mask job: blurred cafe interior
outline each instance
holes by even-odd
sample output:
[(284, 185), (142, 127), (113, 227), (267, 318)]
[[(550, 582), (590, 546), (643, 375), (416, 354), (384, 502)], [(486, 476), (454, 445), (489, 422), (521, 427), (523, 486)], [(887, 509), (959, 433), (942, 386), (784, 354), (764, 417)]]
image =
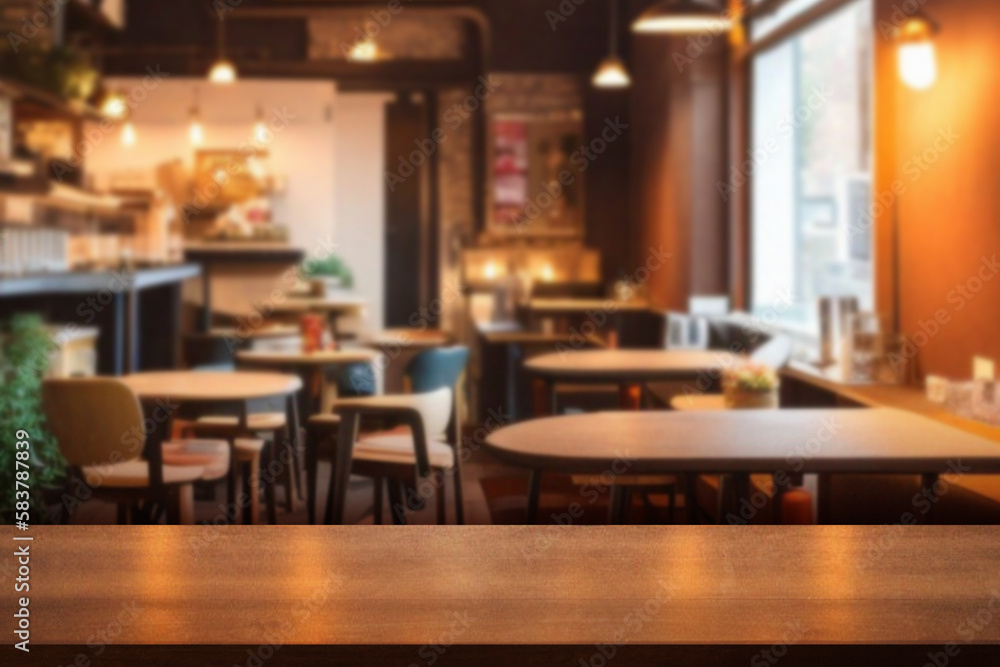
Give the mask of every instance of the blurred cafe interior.
[[(992, 110), (1000, 95), (1000, 5), (992, 0), (553, 0), (355, 1), (3, 0), (0, 11), (0, 296), (0, 413), (4, 429), (31, 443), (31, 516), (36, 524), (338, 524), (492, 525), (573, 523), (579, 525), (996, 523), (1000, 515), (1000, 336), (998, 129)], [(4, 440), (2, 474), (13, 489), (17, 449)], [(9, 523), (20, 509), (12, 495), (2, 505)]]

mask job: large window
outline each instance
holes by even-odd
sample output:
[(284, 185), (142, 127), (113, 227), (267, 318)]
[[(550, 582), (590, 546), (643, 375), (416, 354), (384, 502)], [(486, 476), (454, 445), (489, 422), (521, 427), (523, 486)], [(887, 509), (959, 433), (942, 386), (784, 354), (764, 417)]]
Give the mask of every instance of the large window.
[(856, 295), (863, 310), (873, 308), (873, 273), (871, 227), (868, 216), (872, 179), (871, 93), (872, 83), (872, 0), (856, 0), (752, 57), (752, 117), (751, 234), (752, 308), (757, 314), (774, 313), (789, 327), (816, 330), (818, 297)]

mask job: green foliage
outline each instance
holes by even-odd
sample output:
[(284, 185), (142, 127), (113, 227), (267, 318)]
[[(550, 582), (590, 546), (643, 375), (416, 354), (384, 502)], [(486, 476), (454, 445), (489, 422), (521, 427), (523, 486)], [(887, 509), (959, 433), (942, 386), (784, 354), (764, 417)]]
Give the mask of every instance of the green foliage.
[(85, 101), (93, 95), (100, 75), (87, 56), (70, 47), (60, 47), (49, 49), (44, 49), (37, 45), (37, 41), (29, 41), (28, 43), (19, 45), (17, 51), (5, 44), (5, 48), (0, 48), (0, 76), (6, 76), (21, 82), (49, 92), (66, 101)]
[(300, 276), (305, 280), (314, 278), (339, 277), (342, 281), (344, 287), (353, 287), (353, 274), (341, 258), (335, 255), (329, 255), (322, 259), (312, 258), (308, 259), (300, 266)]
[(12, 524), (15, 505), (15, 432), (24, 429), (30, 436), (30, 460), (31, 523), (39, 523), (48, 519), (43, 489), (61, 486), (66, 466), (54, 438), (47, 432), (41, 404), (41, 384), (48, 365), (53, 343), (37, 315), (22, 314), (13, 316), (7, 323), (0, 323), (0, 486), (3, 490), (0, 500), (0, 522)]

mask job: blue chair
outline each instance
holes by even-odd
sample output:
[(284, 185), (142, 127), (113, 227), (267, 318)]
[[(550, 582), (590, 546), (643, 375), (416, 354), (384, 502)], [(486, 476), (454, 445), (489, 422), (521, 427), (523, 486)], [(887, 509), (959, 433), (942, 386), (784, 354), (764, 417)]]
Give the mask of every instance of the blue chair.
[(361, 417), (375, 417), (402, 422), (404, 426), (392, 430), (363, 434), (355, 438), (349, 460), (345, 460), (347, 448), (340, 446), (332, 475), (326, 510), (326, 523), (342, 522), (344, 492), (351, 473), (374, 479), (374, 512), (376, 524), (382, 521), (382, 482), (387, 482), (394, 523), (405, 523), (405, 509), (421, 509), (430, 490), (436, 497), (438, 523), (445, 523), (445, 482), (449, 476), (453, 478), (457, 524), (464, 524), (464, 510), (461, 479), (462, 452), (460, 435), (461, 385), (469, 357), (469, 349), (462, 346), (426, 350), (414, 357), (405, 370), (405, 381), (411, 394), (344, 399), (337, 402), (333, 410), (341, 417), (339, 433), (343, 438), (359, 433)]

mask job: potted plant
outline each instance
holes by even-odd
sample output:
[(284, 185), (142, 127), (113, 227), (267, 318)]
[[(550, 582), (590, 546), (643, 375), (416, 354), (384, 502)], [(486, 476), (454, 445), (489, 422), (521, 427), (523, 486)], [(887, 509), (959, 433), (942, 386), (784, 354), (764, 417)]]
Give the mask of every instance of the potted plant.
[(311, 283), (313, 291), (322, 295), (327, 295), (340, 290), (350, 289), (353, 285), (353, 274), (341, 258), (335, 255), (329, 255), (324, 258), (311, 258), (305, 261), (300, 268), (300, 276), (302, 280)]
[(747, 364), (725, 371), (722, 383), (726, 407), (732, 409), (748, 409), (777, 408), (779, 404), (778, 390), (781, 382), (773, 368), (757, 364)]
[(64, 486), (66, 464), (55, 440), (47, 431), (41, 401), (41, 385), (49, 364), (49, 356), (53, 344), (39, 316), (32, 314), (17, 314), (6, 323), (0, 323), (0, 422), (8, 432), (3, 433), (4, 443), (0, 450), (0, 485), (9, 490), (0, 500), (0, 521), (13, 525), (17, 500), (15, 496), (17, 450), (12, 439), (17, 431), (24, 431), (29, 434), (29, 476), (27, 480), (31, 523), (47, 522), (53, 517), (48, 508), (58, 503), (60, 493)]

